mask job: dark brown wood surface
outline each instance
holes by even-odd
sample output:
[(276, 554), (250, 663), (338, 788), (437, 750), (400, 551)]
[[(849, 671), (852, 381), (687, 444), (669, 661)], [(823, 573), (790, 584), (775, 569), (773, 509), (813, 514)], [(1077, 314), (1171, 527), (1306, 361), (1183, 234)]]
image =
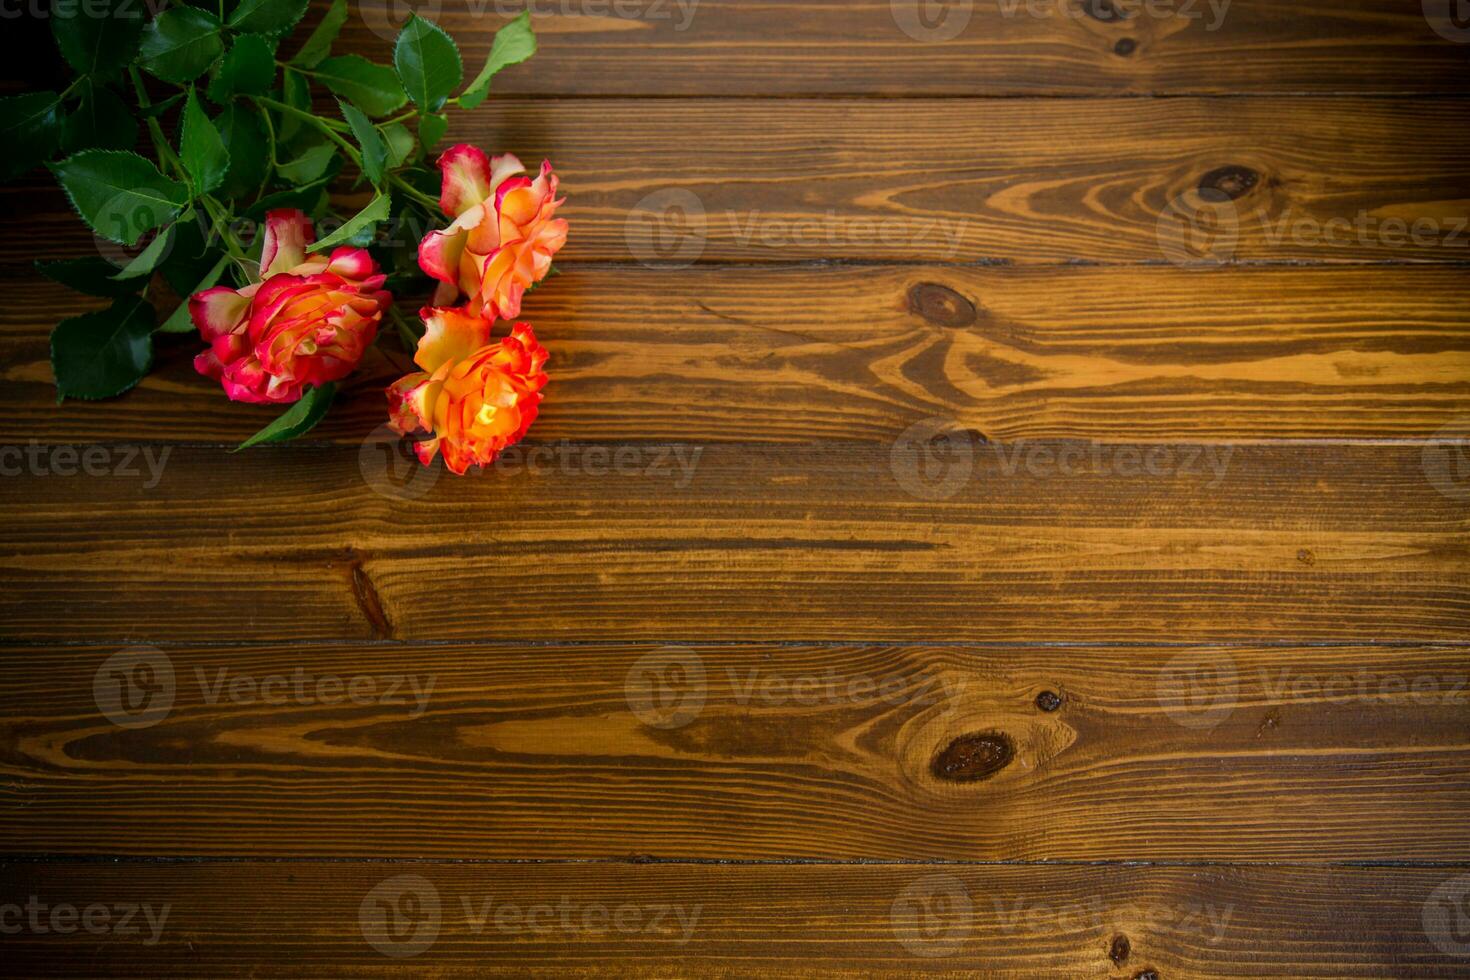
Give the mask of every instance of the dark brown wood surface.
[[(231, 454), (271, 413), (231, 404), (191, 370), (192, 338), (161, 342), (158, 372), (121, 400), (55, 404), (46, 337), (52, 322), (96, 305), (38, 277), (31, 260), (93, 255), (96, 245), (41, 174), (0, 189), (0, 725), (0, 952), (7, 974), (30, 976), (638, 976), (1463, 977), (1470, 967), (1470, 286), (1470, 48), (1433, 30), (1434, 2), (1030, 3), (907, 3), (561, 0), (535, 5), (541, 54), (497, 78), (494, 96), (451, 135), (557, 164), (573, 229), (559, 278), (525, 308), (551, 353), (548, 399), (528, 441), (497, 470), (464, 479), (409, 468), (385, 438), (382, 386), (405, 366), (386, 344), (304, 445)], [(445, 1), (415, 7), (443, 22), (477, 64), (508, 6)], [(388, 60), (389, 4), (354, 3), (341, 48)], [(902, 29), (956, 25), (954, 38), (924, 41)]]

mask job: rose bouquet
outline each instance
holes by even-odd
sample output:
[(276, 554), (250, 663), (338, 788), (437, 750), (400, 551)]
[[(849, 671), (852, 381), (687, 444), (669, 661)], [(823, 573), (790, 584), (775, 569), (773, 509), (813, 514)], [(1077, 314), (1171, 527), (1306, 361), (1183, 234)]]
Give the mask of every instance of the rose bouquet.
[[(232, 401), (285, 406), (284, 412), (240, 447), (299, 438), (325, 417), (337, 389), (385, 335), (403, 345), (419, 369), (386, 388), (389, 426), (414, 440), (415, 453), (426, 466), (440, 455), (455, 474), (486, 463), (523, 437), (537, 415), (548, 357), (529, 323), (513, 322), (497, 340), (497, 322), (518, 320), (523, 295), (555, 271), (551, 260), (567, 238), (556, 176), (547, 162), (532, 176), (512, 154), (493, 156), (463, 143), (436, 155), (451, 108), (472, 109), (484, 102), (495, 74), (532, 56), (537, 45), (526, 13), (495, 32), (488, 60), (467, 85), (457, 44), (436, 24), (412, 15), (397, 36), (390, 65), (330, 50), (349, 13), (348, 0), (337, 0), (302, 41), (292, 39), (309, 0), (229, 0), (167, 7), (150, 19), (129, 0), (53, 0), (50, 19), (57, 46), (75, 78), (67, 88), (0, 98), (0, 131), (12, 153), (0, 166), (1, 180), (46, 163), (97, 240), (100, 257), (38, 264), (45, 274), (78, 291), (112, 300), (110, 307), (56, 324), (50, 344), (58, 398), (109, 398), (129, 390), (150, 372), (156, 343), (173, 334), (193, 334), (204, 344), (193, 365)], [(416, 294), (429, 301), (414, 318), (402, 315), (393, 297)]]

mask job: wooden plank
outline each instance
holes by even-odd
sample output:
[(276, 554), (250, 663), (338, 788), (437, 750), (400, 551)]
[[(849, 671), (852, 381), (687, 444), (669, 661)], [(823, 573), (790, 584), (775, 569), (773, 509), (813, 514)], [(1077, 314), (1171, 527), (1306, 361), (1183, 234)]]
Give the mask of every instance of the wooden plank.
[[(835, 439), (888, 443), (914, 423), (939, 415), (996, 440), (1087, 438), (1109, 441), (1426, 438), (1470, 415), (1470, 268), (1257, 269), (1095, 268), (697, 268), (680, 271), (575, 267), (528, 299), (524, 312), (551, 351), (552, 382), (535, 434), (541, 440), (804, 441)], [(186, 441), (237, 444), (277, 414), (271, 409), (230, 403), (191, 367), (198, 337), (162, 339), (156, 372), (121, 400), (54, 403), (46, 324), (90, 308), (95, 302), (14, 270), (0, 277), (7, 300), (0, 308), (0, 442)], [(387, 419), (383, 387), (409, 366), (395, 339), (386, 338), (312, 439), (355, 445)]]
[[(7, 962), (26, 976), (378, 976), (407, 969), (437, 976), (896, 976), (916, 973), (1014, 978), (1097, 977), (1463, 977), (1465, 960), (1440, 917), (1468, 879), (1460, 869), (1398, 868), (961, 867), (903, 866), (360, 865), (252, 864), (18, 864), (0, 868), (7, 881), (0, 896), (19, 908), (20, 933), (6, 936)], [(117, 922), (132, 905), (137, 933), (114, 935)], [(73, 933), (49, 932), (54, 908)], [(94, 932), (87, 932), (80, 914), (90, 907)], [(31, 904), (45, 933), (30, 927)]]
[[(1245, 92), (1465, 92), (1467, 50), (1433, 31), (1420, 4), (1375, 0), (1280, 2), (1265, 0), (1082, 3), (1065, 0), (962, 0), (921, 10), (916, 0), (854, 4), (845, 0), (812, 0), (798, 4), (768, 0), (542, 0), (528, 4), (448, 0), (419, 10), (436, 17), (459, 41), (471, 67), (484, 62), (492, 31), (508, 18), (495, 14), (530, 6), (540, 41), (538, 57), (497, 77), (496, 91), (534, 95), (795, 95), (799, 94), (972, 95)], [(386, 60), (394, 26), (403, 15), (389, 0), (364, 0), (344, 27), (342, 48)]]
[(0, 603), (5, 636), (15, 639), (212, 640), (392, 638), (1082, 641), (1227, 639), (1404, 640), (1464, 639), (1470, 600), (1464, 562), (1470, 516), (1452, 464), (1417, 445), (1145, 447), (1036, 442), (977, 446), (960, 436), (883, 448), (863, 445), (532, 444), (485, 477), (453, 478), (395, 462), (388, 446), (284, 448), (230, 458), (222, 448), (148, 447), (150, 455), (103, 448), (106, 459), (58, 456), (43, 448), (32, 473), (0, 481), (8, 528)]
[[(1463, 99), (1245, 98), (1006, 100), (592, 100), (498, 99), (456, 121), (453, 138), (516, 151), (525, 160), (552, 159), (563, 176), (573, 236), (559, 261), (791, 262), (833, 259), (906, 262), (1124, 263), (1301, 261), (1464, 262), (1470, 257), (1470, 136)], [(57, 196), (22, 187), (4, 193), (31, 233), (0, 242), (0, 262), (93, 253), (94, 243)], [(1198, 197), (1205, 191), (1219, 200), (1205, 208)]]
[(200, 648), (2, 647), (5, 808), (0, 808), (0, 853), (17, 854), (496, 859), (1001, 860), (1460, 861), (1470, 843), (1470, 647), (1003, 647), (818, 646), (292, 645), (249, 647), (211, 645)]

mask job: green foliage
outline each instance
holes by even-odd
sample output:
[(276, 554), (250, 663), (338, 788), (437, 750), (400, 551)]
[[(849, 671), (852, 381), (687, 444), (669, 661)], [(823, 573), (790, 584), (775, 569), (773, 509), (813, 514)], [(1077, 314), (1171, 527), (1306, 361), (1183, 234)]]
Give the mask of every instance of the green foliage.
[(230, 155), (219, 132), (204, 111), (192, 88), (188, 93), (183, 114), (180, 144), (182, 162), (198, 194), (206, 194), (216, 189), (224, 182), (230, 163)]
[(207, 12), (191, 6), (177, 6), (166, 10), (151, 22), (143, 32), (140, 51), (140, 62), (145, 69), (160, 79), (176, 83), (190, 83), (208, 70), (224, 51), (219, 20)]
[(140, 36), (144, 26), (143, 5), (129, 0), (90, 0), (85, 5), (69, 0), (52, 0), (50, 11), (51, 28), (62, 56), (77, 73), (99, 81), (116, 79), (137, 55)]
[(373, 63), (355, 54), (326, 59), (316, 68), (314, 77), (339, 97), (349, 100), (371, 117), (388, 116), (405, 105), (408, 98), (393, 68)]
[(246, 34), (236, 37), (208, 86), (207, 94), (212, 100), (221, 104), (238, 95), (263, 95), (270, 90), (275, 78), (275, 45), (266, 37), (256, 34)]
[(389, 219), (391, 210), (391, 198), (386, 192), (379, 192), (365, 208), (347, 221), (333, 233), (319, 240), (309, 247), (309, 251), (318, 251), (347, 243), (363, 233), (375, 228), (378, 224)]
[(152, 364), (153, 313), (147, 303), (137, 298), (122, 298), (108, 309), (64, 320), (54, 328), (51, 341), (51, 360), (60, 402), (66, 398), (97, 399), (115, 396), (133, 387), (146, 375)]
[(116, 92), (90, 78), (80, 80), (79, 89), (80, 95), (77, 107), (67, 115), (62, 124), (62, 152), (75, 153), (88, 148), (107, 149), (132, 149), (137, 143), (138, 125), (127, 104)]
[(456, 44), (444, 31), (432, 22), (411, 14), (395, 44), (394, 59), (397, 75), (409, 97), (421, 112), (438, 112), (463, 80), (462, 60)]
[(525, 11), (496, 33), (487, 61), (481, 71), (460, 96), (460, 106), (466, 109), (473, 109), (480, 105), (488, 95), (491, 80), (502, 69), (525, 61), (536, 53), (537, 41), (530, 23), (530, 11)]
[(264, 34), (279, 34), (289, 31), (305, 14), (309, 0), (240, 0), (227, 21), (230, 27), (241, 32)]
[(121, 244), (134, 245), (146, 233), (160, 227), (178, 214), (189, 199), (188, 186), (162, 175), (152, 163), (134, 153), (123, 151), (87, 150), (51, 167), (79, 214), (98, 235)]
[(61, 142), (62, 128), (59, 112), (61, 101), (55, 92), (34, 92), (0, 99), (0, 140), (8, 150), (0, 159), (0, 179), (9, 180), (29, 171), (52, 156)]
[(363, 173), (375, 187), (383, 183), (388, 154), (388, 148), (383, 138), (370, 120), (354, 106), (348, 103), (339, 103), (343, 117), (349, 124), (360, 146)]
[(335, 395), (336, 387), (334, 383), (328, 383), (319, 387), (308, 389), (300, 399), (280, 416), (237, 447), (236, 452), (256, 445), (288, 441), (298, 438), (316, 426), (326, 414)]
[(330, 55), (331, 48), (349, 14), (347, 0), (333, 0), (332, 6), (296, 55), (291, 59), (290, 64), (307, 69), (315, 68)]

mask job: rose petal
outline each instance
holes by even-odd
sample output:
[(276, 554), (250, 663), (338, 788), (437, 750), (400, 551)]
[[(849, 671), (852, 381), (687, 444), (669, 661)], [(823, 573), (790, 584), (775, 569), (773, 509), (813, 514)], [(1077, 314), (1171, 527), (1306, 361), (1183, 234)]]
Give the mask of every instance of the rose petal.
[(292, 209), (273, 210), (267, 214), (261, 264), (261, 279), (267, 279), (276, 274), (290, 271), (306, 261), (306, 247), (314, 238), (311, 221), (303, 211)]
[(233, 332), (244, 320), (250, 305), (250, 299), (231, 287), (215, 287), (196, 294), (189, 299), (189, 313), (204, 340), (210, 341), (219, 336)]

